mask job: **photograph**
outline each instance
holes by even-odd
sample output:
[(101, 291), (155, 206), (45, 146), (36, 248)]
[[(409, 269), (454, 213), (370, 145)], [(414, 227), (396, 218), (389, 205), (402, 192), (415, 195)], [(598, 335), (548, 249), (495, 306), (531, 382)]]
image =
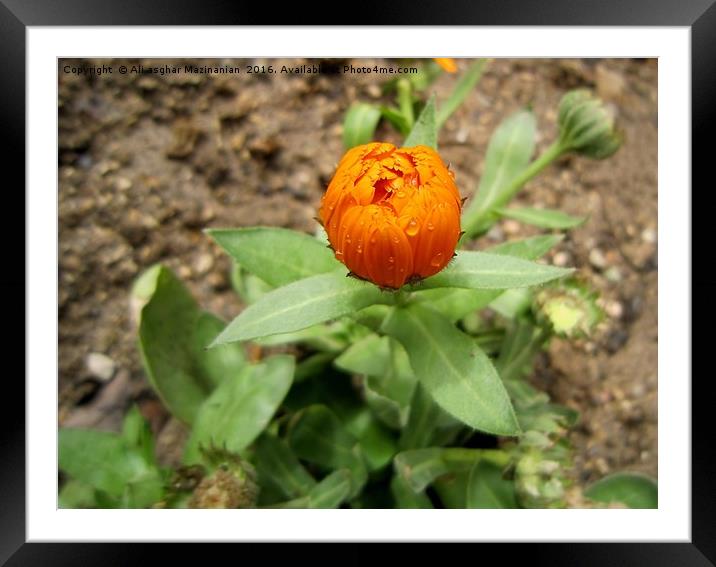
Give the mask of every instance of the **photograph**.
[(560, 58), (276, 58), (57, 58), (57, 453), (58, 509), (326, 509), (658, 509), (658, 205), (659, 59), (622, 57)]

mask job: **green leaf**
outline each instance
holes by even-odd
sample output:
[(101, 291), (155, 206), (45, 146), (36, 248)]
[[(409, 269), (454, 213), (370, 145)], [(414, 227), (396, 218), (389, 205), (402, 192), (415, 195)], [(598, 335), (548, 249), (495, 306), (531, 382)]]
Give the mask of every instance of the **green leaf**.
[(381, 110), (374, 105), (366, 103), (359, 102), (352, 104), (346, 114), (343, 125), (343, 143), (345, 148), (349, 149), (355, 146), (371, 142), (374, 138), (375, 131), (381, 116)]
[(573, 228), (582, 224), (586, 221), (586, 217), (574, 217), (557, 210), (530, 208), (525, 208), (511, 209), (499, 208), (494, 211), (502, 217), (514, 219), (527, 224), (547, 229), (566, 229)]
[(460, 251), (455, 258), (443, 271), (415, 285), (414, 291), (443, 287), (451, 287), (475, 289), (506, 289), (533, 286), (569, 275), (573, 270), (546, 265), (528, 261), (506, 255), (472, 251)]
[(230, 273), (230, 278), (232, 287), (244, 304), (251, 304), (256, 302), (259, 298), (272, 289), (270, 285), (251, 273), (232, 259), (232, 265)]
[(89, 484), (74, 480), (70, 480), (65, 483), (59, 493), (58, 502), (58, 507), (62, 509), (74, 509), (81, 508), (85, 509), (98, 507), (95, 495), (95, 489)]
[[(116, 502), (116, 506), (143, 508), (161, 499), (161, 481), (158, 469), (146, 462), (143, 455), (136, 448), (130, 447), (122, 436), (104, 431), (62, 428), (59, 432), (59, 469), (63, 471), (72, 479), (90, 486), (106, 495), (105, 501)], [(138, 487), (146, 488), (129, 501), (122, 504), (121, 500), (127, 491)]]
[(154, 451), (154, 439), (148, 422), (144, 419), (136, 405), (134, 404), (123, 420), (122, 435), (129, 447), (137, 449), (144, 459), (147, 464), (156, 464), (156, 459)]
[(227, 377), (237, 375), (246, 364), (242, 345), (223, 346), (216, 352), (205, 351), (206, 344), (221, 331), (225, 324), (213, 315), (201, 311), (188, 291), (169, 269), (161, 267), (157, 275), (154, 293), (143, 309), (139, 331), (139, 345), (146, 373), (152, 386), (172, 414), (188, 423), (192, 423), (200, 405), (217, 384)]
[(351, 472), (351, 496), (357, 495), (367, 480), (367, 472), (358, 440), (347, 430), (333, 412), (323, 405), (312, 405), (300, 412), (291, 423), (287, 436), (287, 440), (290, 447), (299, 458), (329, 469), (348, 468)]
[(437, 150), (437, 142), (438, 128), (436, 118), (435, 96), (433, 95), (423, 109), (413, 127), (410, 133), (405, 140), (403, 146), (406, 147), (413, 147), (421, 145), (425, 145)]
[(514, 483), (502, 477), (502, 468), (486, 460), (480, 460), (475, 464), (470, 472), (467, 489), (467, 508), (492, 509), (517, 508)]
[[(442, 313), (454, 322), (468, 314), (488, 306), (505, 292), (498, 290), (473, 290), (449, 288), (434, 288), (420, 291), (415, 297), (415, 301), (422, 302), (428, 302), (433, 309)], [(488, 249), (486, 253), (512, 256), (526, 260), (534, 260), (540, 257), (563, 239), (563, 235), (543, 235), (525, 239), (503, 243)]]
[(309, 277), (277, 289), (265, 295), (235, 318), (215, 340), (210, 347), (238, 341), (243, 341), (276, 334), (297, 331), (353, 312), (373, 304), (390, 301), (390, 297), (372, 284), (346, 277), (342, 271)]
[(316, 486), (316, 482), (313, 478), (300, 463), (295, 455), (284, 441), (268, 433), (264, 433), (257, 439), (254, 456), (259, 485), (263, 488), (274, 488), (281, 492), (283, 496), (291, 499), (308, 495), (312, 489)]
[(487, 59), (479, 59), (472, 64), (462, 76), (456, 85), (447, 101), (442, 104), (437, 115), (437, 123), (439, 129), (447, 120), (459, 107), (481, 78), (484, 69), (487, 62)]
[(293, 377), (295, 363), (293, 357), (286, 355), (279, 355), (268, 358), (263, 362), (246, 368), (236, 376), (226, 379), (201, 406), (185, 450), (184, 461), (189, 464), (199, 462), (201, 458), (200, 447), (213, 445), (235, 453), (241, 452), (259, 435), (268, 424), (290, 388)]
[(553, 235), (541, 235), (502, 243), (487, 249), (487, 253), (512, 256), (526, 260), (535, 260), (541, 257), (564, 239), (564, 235), (558, 234)]
[(342, 469), (334, 472), (325, 478), (311, 490), (308, 496), (280, 504), (272, 507), (277, 508), (301, 508), (322, 509), (337, 508), (350, 496), (352, 477), (350, 470)]
[(381, 106), (380, 111), (383, 117), (391, 123), (401, 134), (406, 135), (410, 132), (410, 126), (406, 119), (398, 109), (386, 106)]
[(409, 412), (409, 418), (400, 438), (399, 445), (402, 450), (424, 448), (429, 446), (439, 422), (442, 411), (433, 400), (431, 396), (427, 393), (424, 387), (418, 384), (414, 391)]
[(219, 385), (227, 378), (238, 374), (247, 364), (246, 356), (242, 346), (237, 344), (223, 346), (217, 349), (207, 350), (206, 346), (223, 331), (226, 326), (225, 322), (212, 314), (205, 312), (200, 312), (195, 323), (192, 343), (194, 358), (198, 375), (206, 377), (212, 389)]
[(390, 488), (397, 508), (406, 509), (432, 509), (433, 506), (430, 500), (423, 492), (417, 493), (410, 487), (402, 476), (394, 475), (391, 481)]
[(432, 485), (438, 495), (444, 508), (451, 509), (463, 509), (467, 508), (467, 490), (469, 479), (470, 470), (463, 470), (456, 472), (452, 472), (436, 479)]
[(658, 490), (656, 481), (645, 475), (634, 473), (615, 473), (596, 482), (586, 489), (585, 496), (593, 500), (607, 503), (618, 502), (635, 509), (658, 509)]
[(503, 381), (519, 380), (531, 371), (533, 358), (540, 349), (547, 336), (537, 327), (527, 322), (518, 320), (512, 323), (507, 332), (495, 365)]
[(351, 495), (352, 472), (342, 469), (335, 472), (325, 478), (313, 489), (309, 495), (309, 501), (308, 508), (332, 509), (337, 507)]
[(369, 409), (363, 407), (346, 421), (344, 420), (347, 430), (359, 440), (361, 450), (369, 471), (377, 471), (389, 464), (397, 450), (397, 444), (391, 433), (376, 420)]
[(527, 167), (534, 152), (536, 133), (536, 121), (534, 115), (527, 111), (519, 111), (502, 122), (493, 135), (488, 146), (483, 173), (479, 186), (469, 206), (464, 210), (462, 226), (468, 237), (472, 237), (489, 226), (489, 216), (495, 208), (503, 206), (510, 196), (506, 191), (511, 181)]
[(520, 431), (510, 400), (495, 369), (489, 359), (471, 337), (460, 331), (444, 316), (420, 304), (414, 304), (406, 308), (397, 309), (384, 325), (386, 332), (401, 342), (408, 353), (413, 369), (421, 383), (439, 406), (454, 417), (473, 428), (497, 435), (517, 435)]
[(334, 359), (335, 355), (332, 353), (318, 352), (303, 359), (297, 364), (294, 379), (295, 382), (300, 382), (321, 374), (330, 366)]
[(274, 346), (300, 343), (306, 345), (311, 349), (334, 354), (344, 351), (350, 343), (347, 331), (348, 326), (346, 320), (341, 320), (328, 324), (321, 324), (312, 326), (295, 332), (278, 334), (256, 340), (255, 342), (263, 346)]
[(335, 359), (335, 365), (346, 372), (365, 375), (380, 376), (385, 372), (387, 366), (390, 362), (390, 351), (389, 338), (380, 336), (374, 333), (371, 333), (359, 341), (349, 346), (340, 356)]
[(255, 227), (236, 229), (211, 229), (206, 231), (230, 256), (244, 268), (271, 286), (278, 287), (307, 277), (332, 271), (340, 266), (330, 249), (313, 236), (288, 229), (267, 227)]

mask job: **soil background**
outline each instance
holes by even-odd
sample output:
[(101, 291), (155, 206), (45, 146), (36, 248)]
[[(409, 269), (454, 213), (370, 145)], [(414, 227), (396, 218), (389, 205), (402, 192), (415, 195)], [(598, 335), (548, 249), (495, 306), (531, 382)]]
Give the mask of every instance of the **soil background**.
[[(170, 267), (187, 283), (202, 306), (229, 320), (243, 308), (229, 285), (229, 258), (202, 232), (204, 228), (268, 225), (313, 232), (318, 203), (343, 152), (341, 124), (347, 109), (353, 101), (390, 102), (380, 86), (390, 78), (373, 74), (258, 75), (245, 73), (245, 65), (290, 66), (319, 62), (314, 60), (59, 60), (59, 425), (116, 430), (129, 406), (136, 402), (158, 436), (158, 451), (163, 462), (172, 462), (181, 447), (183, 428), (169, 417), (148, 386), (137, 349), (135, 324), (129, 294), (134, 277), (158, 261)], [(441, 156), (450, 163), (463, 196), (471, 196), (479, 180), (489, 137), (501, 120), (518, 109), (531, 107), (539, 125), (538, 153), (556, 137), (556, 107), (566, 90), (584, 86), (596, 92), (614, 112), (625, 139), (623, 147), (605, 162), (567, 155), (524, 187), (516, 204), (556, 208), (590, 220), (570, 233), (548, 258), (554, 264), (572, 266), (598, 290), (607, 316), (592, 340), (571, 343), (556, 339), (539, 359), (533, 380), (556, 400), (581, 412), (580, 425), (570, 434), (576, 449), (575, 480), (583, 485), (619, 469), (657, 474), (657, 60), (586, 60), (498, 59), (491, 61), (477, 87), (442, 129), (439, 140)], [(119, 65), (241, 65), (241, 74), (118, 74)], [(480, 248), (538, 232), (512, 221), (502, 221), (476, 244)], [(98, 76), (63, 73), (64, 65), (110, 65), (115, 71)], [(440, 101), (446, 99), (458, 77), (443, 73), (431, 87)], [(400, 144), (401, 137), (387, 124), (381, 124), (376, 138)], [(354, 65), (398, 65), (396, 60), (353, 60)], [(461, 71), (470, 60), (459, 60)]]

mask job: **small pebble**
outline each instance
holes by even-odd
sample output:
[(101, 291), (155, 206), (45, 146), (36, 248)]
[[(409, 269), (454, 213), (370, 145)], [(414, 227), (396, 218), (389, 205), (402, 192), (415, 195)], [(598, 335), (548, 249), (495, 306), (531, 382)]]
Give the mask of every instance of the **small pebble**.
[(504, 240), (505, 236), (504, 232), (500, 226), (496, 224), (492, 226), (486, 235), (488, 239), (495, 241), (500, 242)]
[(622, 276), (621, 272), (618, 267), (612, 266), (606, 270), (604, 274), (608, 281), (614, 282), (618, 282), (622, 280)]
[(86, 357), (86, 366), (91, 376), (103, 381), (109, 381), (113, 376), (116, 369), (116, 363), (111, 358), (104, 354), (93, 352)]
[(570, 259), (570, 254), (564, 251), (560, 251), (555, 254), (553, 258), (553, 265), (562, 267), (568, 265)]
[(511, 235), (517, 234), (520, 230), (520, 224), (518, 221), (511, 219), (503, 221), (502, 225), (504, 232), (508, 234), (513, 234)]
[(194, 265), (194, 269), (195, 273), (200, 275), (204, 274), (210, 270), (213, 266), (214, 260), (211, 254), (204, 253), (196, 261)]
[(602, 269), (606, 267), (607, 263), (606, 258), (603, 252), (599, 248), (595, 248), (590, 251), (589, 256), (589, 260), (592, 265), (593, 266), (598, 269)]
[(622, 303), (615, 300), (611, 300), (607, 302), (605, 307), (605, 311), (610, 318), (615, 319), (620, 319), (624, 312), (624, 308)]
[(656, 243), (657, 239), (657, 231), (652, 228), (647, 228), (642, 232), (641, 237), (643, 241), (652, 244)]
[(131, 180), (128, 179), (124, 177), (121, 177), (117, 179), (116, 184), (116, 188), (121, 191), (125, 191), (131, 188), (132, 184)]

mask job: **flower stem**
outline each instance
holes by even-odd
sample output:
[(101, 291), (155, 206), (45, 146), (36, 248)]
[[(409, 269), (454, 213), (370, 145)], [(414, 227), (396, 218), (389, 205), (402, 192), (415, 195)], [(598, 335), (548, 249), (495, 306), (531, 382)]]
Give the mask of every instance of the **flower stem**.
[(413, 109), (413, 105), (411, 89), (411, 83), (406, 79), (400, 79), (397, 84), (397, 92), (400, 111), (409, 127), (408, 132), (413, 127), (415, 119)]

